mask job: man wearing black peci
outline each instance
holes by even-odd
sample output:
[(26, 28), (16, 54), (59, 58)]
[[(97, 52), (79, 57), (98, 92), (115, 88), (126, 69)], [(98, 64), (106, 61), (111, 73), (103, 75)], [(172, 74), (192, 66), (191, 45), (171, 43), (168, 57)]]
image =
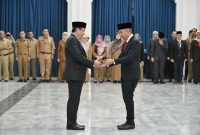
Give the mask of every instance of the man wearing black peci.
[(174, 64), (174, 73), (175, 83), (178, 83), (183, 84), (182, 80), (183, 74), (184, 59), (186, 62), (188, 55), (187, 46), (186, 42), (182, 40), (182, 33), (181, 31), (177, 31), (177, 40), (175, 40), (171, 48), (170, 52), (171, 57), (169, 58), (171, 58), (171, 62), (175, 63)]
[(126, 42), (122, 48), (122, 52), (119, 58), (117, 59), (108, 59), (105, 61), (105, 65), (112, 65), (121, 64), (121, 82), (123, 98), (125, 103), (127, 114), (126, 121), (124, 124), (120, 125), (117, 126), (119, 130), (135, 129), (134, 114), (134, 102), (133, 97), (135, 89), (137, 85), (138, 81), (140, 77), (140, 53), (141, 47), (139, 42), (135, 40), (134, 39), (132, 32), (132, 24), (130, 23), (124, 23), (122, 24), (118, 24), (118, 29), (121, 36)]
[(65, 45), (65, 56), (67, 59), (67, 61), (65, 65), (65, 69), (63, 79), (67, 81), (68, 82), (69, 96), (68, 102), (67, 105), (67, 127), (65, 127), (69, 130), (84, 130), (86, 126), (84, 126), (77, 124), (77, 114), (80, 98), (82, 87), (85, 80), (86, 71), (87, 67), (90, 68), (96, 67), (101, 65), (101, 62), (97, 61), (88, 60), (85, 52), (84, 49), (81, 44), (80, 40), (84, 34), (86, 26), (86, 23), (82, 22), (72, 22), (73, 27), (71, 36), (68, 39)]

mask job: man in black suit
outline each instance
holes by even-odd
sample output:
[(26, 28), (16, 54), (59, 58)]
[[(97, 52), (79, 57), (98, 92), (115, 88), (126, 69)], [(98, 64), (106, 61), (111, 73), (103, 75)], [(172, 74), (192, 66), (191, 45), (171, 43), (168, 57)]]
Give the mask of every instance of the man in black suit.
[(159, 39), (158, 38), (158, 31), (153, 31), (152, 36), (152, 40), (151, 38), (148, 44), (148, 50), (147, 59), (149, 63), (149, 70), (150, 78), (152, 81), (153, 83), (154, 81), (154, 62), (151, 61), (152, 55), (151, 57), (151, 52), (154, 41), (155, 40)]
[(188, 54), (187, 53), (187, 46), (186, 42), (182, 40), (182, 33), (181, 31), (177, 31), (177, 40), (175, 40), (171, 48), (170, 53), (171, 62), (175, 63), (174, 64), (174, 71), (175, 83), (179, 83), (181, 84), (183, 83), (182, 80), (183, 73), (184, 59), (186, 62)]
[(151, 59), (153, 63), (154, 61), (154, 84), (158, 83), (158, 79), (160, 79), (160, 83), (163, 84), (165, 84), (164, 80), (163, 82), (164, 76), (164, 71), (165, 65), (166, 55), (168, 48), (168, 43), (166, 39), (164, 38), (164, 34), (163, 32), (159, 32), (159, 39), (155, 40), (154, 39), (153, 45), (151, 50), (151, 54), (152, 58)]
[(190, 61), (192, 64), (193, 71), (193, 75), (194, 83), (196, 84), (200, 83), (200, 31), (197, 31), (196, 38), (192, 41), (191, 45), (190, 54), (190, 59), (191, 57)]
[(130, 23), (125, 23), (121, 24), (118, 24), (118, 26), (119, 32), (122, 38), (126, 41), (123, 47), (122, 48), (122, 52), (119, 58), (117, 59), (107, 59), (105, 62), (106, 65), (112, 65), (121, 64), (121, 82), (123, 98), (125, 103), (127, 114), (126, 120), (127, 120), (124, 124), (117, 126), (119, 130), (133, 129), (135, 128), (134, 115), (134, 104), (133, 97), (135, 89), (137, 85), (138, 81), (140, 77), (140, 51), (141, 47), (139, 42), (135, 40), (134, 39), (132, 32), (132, 24)]
[(70, 130), (84, 130), (86, 126), (82, 126), (78, 124), (77, 123), (77, 114), (80, 98), (82, 87), (85, 80), (86, 71), (87, 67), (91, 68), (102, 65), (101, 64), (101, 62), (97, 61), (88, 60), (85, 52), (84, 49), (81, 44), (80, 40), (84, 34), (86, 26), (86, 23), (82, 22), (72, 22), (73, 27), (71, 36), (68, 39), (65, 45), (65, 56), (67, 59), (67, 61), (65, 65), (64, 78), (62, 78), (68, 82), (69, 96), (68, 102), (67, 105), (67, 126), (66, 128)]
[(172, 80), (174, 77), (174, 65), (170, 60), (170, 52), (171, 48), (173, 45), (174, 41), (176, 41), (176, 31), (174, 31), (171, 33), (171, 37), (168, 41), (168, 46), (167, 57), (165, 69), (167, 75), (169, 79), (169, 82), (172, 82)]

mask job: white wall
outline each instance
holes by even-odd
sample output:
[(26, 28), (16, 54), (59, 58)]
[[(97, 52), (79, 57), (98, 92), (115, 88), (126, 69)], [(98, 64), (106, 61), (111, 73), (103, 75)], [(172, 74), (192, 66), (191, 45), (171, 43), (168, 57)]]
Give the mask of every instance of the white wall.
[(92, 25), (92, 1), (94, 0), (67, 0), (68, 4), (68, 32), (71, 33), (72, 27), (72, 22), (75, 21), (82, 21), (87, 23), (86, 33), (85, 31), (85, 33), (89, 35), (91, 37), (92, 28), (91, 23)]
[(198, 28), (196, 29), (200, 30), (200, 0), (175, 0), (176, 4), (176, 30), (181, 30), (183, 33), (183, 37), (184, 39), (187, 38), (189, 30), (191, 30), (193, 28)]

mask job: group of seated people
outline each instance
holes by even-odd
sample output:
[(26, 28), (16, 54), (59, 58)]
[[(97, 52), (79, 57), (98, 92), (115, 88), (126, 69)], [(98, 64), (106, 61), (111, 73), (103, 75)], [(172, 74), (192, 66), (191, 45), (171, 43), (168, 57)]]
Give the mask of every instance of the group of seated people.
[[(154, 84), (160, 83), (161, 84), (165, 84), (164, 79), (168, 78), (170, 83), (174, 79), (175, 83), (183, 84), (183, 67), (186, 67), (185, 79), (196, 84), (200, 83), (200, 32), (193, 28), (189, 33), (188, 39), (182, 40), (182, 31), (173, 31), (170, 39), (166, 39), (163, 32), (154, 31), (148, 45), (148, 51), (144, 51), (145, 49), (140, 37), (138, 33), (134, 34), (135, 40), (139, 41), (141, 45), (140, 60), (140, 81), (144, 81), (144, 78), (151, 79)], [(52, 74), (52, 62), (55, 56), (55, 51), (57, 51), (57, 62), (59, 65), (57, 76), (57, 80), (64, 83), (63, 77), (65, 62), (67, 62), (67, 58), (65, 58), (65, 43), (69, 36), (67, 32), (63, 32), (61, 41), (60, 39), (56, 50), (53, 38), (49, 34), (48, 28), (43, 28), (43, 34), (38, 39), (34, 38), (34, 33), (31, 31), (27, 32), (27, 39), (25, 31), (21, 31), (19, 35), (19, 39), (15, 40), (9, 32), (0, 31), (0, 80), (7, 82), (14, 79), (14, 60), (16, 60), (18, 64), (18, 73), (19, 77), (18, 82), (27, 82), (32, 74), (32, 80), (37, 80), (36, 67), (37, 60), (39, 61), (40, 67), (40, 78), (39, 82), (50, 82)], [(110, 35), (103, 36), (97, 34), (95, 42), (91, 45), (89, 36), (85, 34), (80, 41), (87, 55), (88, 59), (98, 60), (107, 59), (115, 59), (120, 56), (122, 47), (124, 46), (124, 42), (119, 33), (116, 33), (115, 39), (112, 41)], [(90, 81), (90, 76), (94, 77), (94, 83), (102, 83), (105, 81), (110, 81), (114, 83), (120, 82), (121, 78), (121, 65), (117, 65), (110, 67), (104, 67), (94, 68), (91, 75), (87, 69), (85, 81)], [(14, 57), (14, 53), (16, 54), (16, 58)]]

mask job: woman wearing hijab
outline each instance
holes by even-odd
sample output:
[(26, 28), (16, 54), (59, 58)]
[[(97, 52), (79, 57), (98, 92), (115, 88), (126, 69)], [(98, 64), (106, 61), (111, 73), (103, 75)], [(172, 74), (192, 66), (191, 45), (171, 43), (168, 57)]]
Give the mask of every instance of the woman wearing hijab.
[[(90, 47), (89, 38), (86, 34), (84, 34), (81, 40), (81, 43), (83, 47), (88, 58), (89, 58), (89, 51)], [(88, 68), (86, 71), (86, 75), (85, 82), (88, 82), (89, 81), (89, 77)]]
[[(110, 52), (111, 39), (109, 35), (106, 35), (104, 38), (104, 43), (106, 47), (106, 58), (109, 59), (110, 57), (110, 55), (109, 50)], [(110, 81), (111, 79), (111, 67), (106, 67), (105, 69), (104, 80)]]
[[(121, 47), (123, 46), (124, 42), (123, 42), (119, 33), (117, 33), (115, 39), (111, 44), (110, 49), (110, 58), (112, 59), (116, 59), (120, 56), (121, 52)], [(113, 67), (112, 65), (111, 79), (113, 82), (114, 83), (120, 82), (121, 78), (121, 65), (114, 65)]]
[(63, 82), (63, 79), (64, 67), (66, 59), (65, 60), (65, 55), (64, 51), (66, 51), (64, 49), (65, 43), (68, 37), (68, 33), (67, 32), (63, 32), (62, 36), (62, 40), (59, 41), (58, 48), (58, 59), (57, 60), (59, 64), (59, 68), (58, 73), (57, 80)]
[[(103, 39), (102, 35), (97, 35), (96, 40), (93, 46), (93, 59), (96, 60), (102, 60), (106, 58), (106, 47), (103, 41)], [(94, 83), (97, 83), (97, 81), (100, 81), (98, 82), (103, 83), (105, 70), (105, 67), (101, 67), (97, 68), (94, 68)]]
[(190, 53), (191, 51), (190, 56), (191, 57), (190, 61), (192, 64), (193, 70), (192, 68), (193, 72), (193, 80), (195, 84), (196, 84), (200, 83), (200, 31), (198, 31), (196, 35), (196, 38), (192, 41), (191, 46)]

